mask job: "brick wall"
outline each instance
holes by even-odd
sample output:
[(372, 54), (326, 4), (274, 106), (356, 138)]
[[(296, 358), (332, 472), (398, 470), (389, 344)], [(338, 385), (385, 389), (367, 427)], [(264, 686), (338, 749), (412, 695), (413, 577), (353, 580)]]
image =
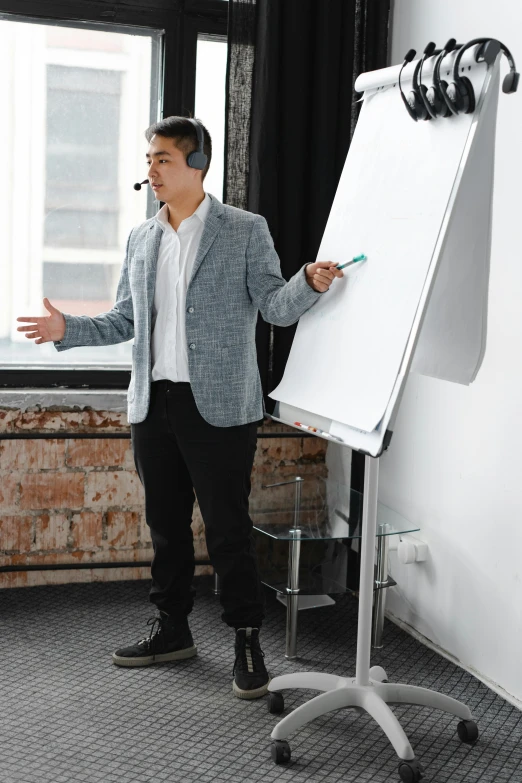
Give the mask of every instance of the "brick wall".
[[(143, 511), (143, 491), (134, 467), (130, 439), (52, 438), (59, 433), (128, 433), (129, 429), (124, 412), (61, 409), (27, 410), (0, 408), (0, 433), (50, 433), (50, 439), (26, 439), (0, 440), (0, 565), (53, 564), (150, 561), (152, 554), (151, 542)], [(251, 510), (254, 521), (271, 518), (285, 522), (292, 518), (294, 486), (264, 491), (260, 486), (300, 475), (308, 479), (303, 486), (303, 513), (317, 505), (317, 479), (326, 475), (324, 442), (320, 438), (290, 438), (259, 438), (252, 478)], [(13, 587), (70, 582), (149, 578), (149, 569), (141, 567), (9, 572), (0, 573), (0, 587)], [(196, 502), (193, 518), (196, 559), (207, 559), (202, 519)], [(258, 432), (296, 431), (267, 421)], [(200, 567), (197, 572), (212, 571), (207, 567)]]

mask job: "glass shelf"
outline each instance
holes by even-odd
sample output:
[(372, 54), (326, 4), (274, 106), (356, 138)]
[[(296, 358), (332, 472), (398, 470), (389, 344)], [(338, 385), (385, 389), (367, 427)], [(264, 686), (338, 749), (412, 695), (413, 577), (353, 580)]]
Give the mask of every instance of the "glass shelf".
[[(302, 541), (313, 540), (358, 539), (361, 535), (361, 529), (363, 502), (363, 495), (339, 482), (314, 476), (305, 479), (302, 485), (304, 489), (301, 501), (299, 524), (297, 530), (293, 510), (293, 494), (295, 485), (291, 484), (286, 485), (281, 504), (277, 510), (257, 509), (250, 512), (256, 530), (273, 539), (290, 541), (298, 538)], [(386, 536), (410, 533), (418, 531), (419, 527), (382, 503), (378, 503), (377, 512), (377, 536)], [(262, 491), (269, 493), (276, 490), (268, 488)], [(308, 481), (312, 485), (310, 491), (307, 486)]]
[[(304, 569), (299, 571), (299, 595), (338, 595), (350, 592), (350, 589), (338, 582), (327, 574), (323, 574), (315, 570)], [(287, 581), (286, 572), (273, 570), (261, 573), (261, 582), (278, 593), (287, 594)]]
[[(346, 547), (339, 541), (335, 541), (334, 548), (329, 551), (326, 558), (313, 564), (314, 556), (305, 557), (305, 562), (300, 564), (299, 573), (299, 595), (338, 595), (357, 592), (346, 584), (347, 556)], [(272, 563), (269, 569), (261, 569), (261, 581), (268, 587), (281, 594), (287, 595), (287, 587), (288, 571), (287, 564), (282, 563), (277, 567)], [(376, 581), (375, 589), (384, 589), (397, 583), (389, 577), (381, 587)], [(345, 585), (341, 582), (344, 576)], [(308, 555), (303, 550), (302, 555)]]

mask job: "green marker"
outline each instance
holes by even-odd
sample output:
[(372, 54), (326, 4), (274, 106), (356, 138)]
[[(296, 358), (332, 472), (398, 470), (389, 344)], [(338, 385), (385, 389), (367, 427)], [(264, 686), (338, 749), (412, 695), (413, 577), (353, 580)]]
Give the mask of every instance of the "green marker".
[(352, 259), (352, 260), (341, 265), (336, 266), (335, 268), (338, 269), (343, 269), (349, 266), (358, 262), (367, 260), (367, 256), (364, 254), (360, 254)]

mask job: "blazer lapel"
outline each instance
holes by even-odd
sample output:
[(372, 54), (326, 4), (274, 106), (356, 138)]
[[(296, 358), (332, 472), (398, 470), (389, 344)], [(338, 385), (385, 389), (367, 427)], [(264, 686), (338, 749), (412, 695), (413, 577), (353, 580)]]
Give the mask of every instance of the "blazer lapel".
[(146, 267), (147, 295), (147, 301), (150, 308), (154, 299), (156, 276), (157, 261), (159, 253), (159, 249), (163, 232), (162, 228), (155, 219), (149, 226), (149, 230), (147, 231), (145, 259)]
[(194, 262), (192, 273), (189, 284), (190, 285), (195, 277), (205, 257), (223, 225), (223, 216), (225, 211), (222, 204), (213, 196), (209, 194), (211, 200), (211, 204), (208, 212), (195, 261)]

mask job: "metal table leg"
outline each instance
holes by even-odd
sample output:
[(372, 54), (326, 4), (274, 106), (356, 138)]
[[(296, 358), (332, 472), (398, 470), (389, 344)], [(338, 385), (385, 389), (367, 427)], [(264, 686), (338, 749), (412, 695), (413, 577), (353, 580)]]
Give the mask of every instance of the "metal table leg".
[(388, 576), (388, 566), (389, 536), (384, 534), (386, 530), (386, 524), (379, 524), (377, 531), (377, 550), (376, 571), (372, 627), (372, 647), (377, 648), (382, 648), (382, 637), (386, 596), (386, 590), (389, 585), (394, 583), (389, 581)]
[(221, 590), (220, 587), (220, 581), (217, 572), (214, 572), (214, 595), (220, 595)]
[(300, 537), (302, 532), (298, 529), (292, 529), (291, 532), (294, 538), (290, 541), (289, 548), (288, 579), (288, 583), (286, 591), (287, 595), (287, 614), (286, 637), (286, 650), (285, 657), (290, 660), (295, 660), (297, 656), (297, 626), (299, 594), (299, 571), (300, 549), (301, 544)]
[(262, 486), (263, 489), (295, 483), (294, 520), (294, 526), (290, 531), (292, 538), (290, 539), (287, 584), (285, 594), (287, 599), (286, 603), (287, 609), (286, 648), (285, 657), (290, 660), (296, 659), (297, 635), (297, 623), (299, 603), (299, 570), (301, 535), (301, 531), (299, 527), (300, 519), (301, 491), (301, 485), (304, 479), (298, 476), (291, 480)]
[(290, 532), (292, 536), (289, 546), (289, 558), (287, 582), (287, 614), (286, 647), (285, 657), (290, 660), (294, 660), (297, 656), (297, 624), (299, 604), (299, 568), (301, 539), (301, 531), (299, 527), (300, 519), (301, 491), (302, 477), (295, 477), (294, 527)]

